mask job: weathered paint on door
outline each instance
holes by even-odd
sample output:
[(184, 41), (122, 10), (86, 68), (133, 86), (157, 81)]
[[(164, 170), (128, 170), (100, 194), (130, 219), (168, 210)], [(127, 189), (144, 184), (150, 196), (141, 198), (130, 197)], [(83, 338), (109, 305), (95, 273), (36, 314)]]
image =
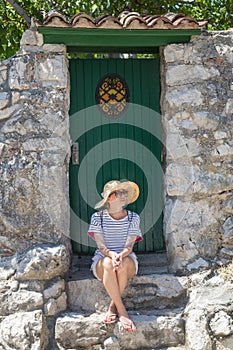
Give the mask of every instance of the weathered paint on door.
[[(158, 123), (160, 108), (160, 91), (159, 58), (155, 59), (74, 59), (70, 60), (71, 97), (70, 116), (70, 128), (73, 141), (78, 142), (79, 152), (79, 165), (70, 165), (70, 191), (71, 221), (71, 234), (74, 252), (83, 253), (92, 253), (95, 246), (91, 240), (87, 237), (86, 232), (91, 215), (94, 211), (94, 204), (102, 198), (92, 188), (96, 188), (100, 194), (105, 183), (112, 179), (128, 179), (137, 183), (140, 189), (140, 195), (137, 201), (127, 208), (143, 214), (142, 221), (142, 228), (146, 230), (143, 241), (136, 245), (135, 250), (141, 252), (150, 252), (164, 250), (164, 242), (162, 230), (162, 212), (157, 208), (162, 208), (162, 173), (158, 171), (154, 172), (155, 158), (161, 169), (161, 156), (162, 146), (159, 139), (160, 131), (160, 119)], [(117, 118), (104, 115), (96, 104), (96, 91), (100, 80), (106, 76), (115, 74), (121, 78), (123, 83), (128, 86), (128, 90), (124, 90), (123, 95), (127, 92), (130, 103)], [(107, 86), (106, 90), (111, 96), (111, 90)], [(147, 223), (154, 223), (149, 229)], [(156, 126), (156, 135), (152, 130)], [(143, 210), (147, 202), (147, 211)], [(119, 101), (123, 100), (120, 94)]]

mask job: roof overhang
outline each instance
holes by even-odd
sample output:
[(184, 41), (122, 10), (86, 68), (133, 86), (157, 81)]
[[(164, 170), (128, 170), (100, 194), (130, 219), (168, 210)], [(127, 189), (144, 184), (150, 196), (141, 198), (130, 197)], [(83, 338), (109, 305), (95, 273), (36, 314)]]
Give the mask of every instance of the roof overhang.
[(70, 28), (47, 26), (40, 26), (36, 29), (44, 35), (44, 43), (51, 44), (63, 44), (67, 46), (69, 52), (132, 52), (148, 52), (152, 53), (158, 51), (158, 47), (176, 43), (185, 43), (189, 42), (192, 36), (196, 36), (201, 34), (201, 29), (157, 29), (153, 30), (135, 29), (112, 29)]

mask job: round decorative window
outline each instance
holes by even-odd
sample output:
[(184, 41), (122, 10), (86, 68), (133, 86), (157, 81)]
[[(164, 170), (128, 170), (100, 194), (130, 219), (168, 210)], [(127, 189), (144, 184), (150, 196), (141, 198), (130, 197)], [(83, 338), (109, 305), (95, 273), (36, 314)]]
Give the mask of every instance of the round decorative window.
[(115, 119), (119, 118), (127, 108), (127, 104), (129, 101), (129, 89), (127, 84), (123, 78), (119, 75), (114, 73), (115, 74), (108, 74), (103, 77), (98, 83), (96, 89), (96, 103), (101, 111), (108, 117)]

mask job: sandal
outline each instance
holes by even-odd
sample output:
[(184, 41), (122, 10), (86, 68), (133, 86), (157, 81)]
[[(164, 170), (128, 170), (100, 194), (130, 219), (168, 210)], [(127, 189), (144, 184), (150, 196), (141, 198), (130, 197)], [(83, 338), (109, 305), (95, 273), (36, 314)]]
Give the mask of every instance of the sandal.
[(106, 316), (103, 321), (106, 325), (107, 324), (115, 323), (117, 320), (118, 315), (116, 314), (109, 314), (111, 315), (106, 315)]
[(119, 320), (122, 327), (125, 331), (131, 332), (135, 332), (136, 330), (136, 326), (133, 321), (129, 319), (129, 322), (124, 321), (121, 316), (119, 319)]

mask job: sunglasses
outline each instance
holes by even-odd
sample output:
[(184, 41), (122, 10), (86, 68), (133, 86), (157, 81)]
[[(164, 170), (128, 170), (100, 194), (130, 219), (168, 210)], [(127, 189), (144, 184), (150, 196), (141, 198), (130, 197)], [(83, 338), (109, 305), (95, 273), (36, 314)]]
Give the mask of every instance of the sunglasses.
[(113, 195), (114, 193), (117, 198), (123, 196), (127, 196), (128, 195), (128, 191), (124, 190), (117, 190), (112, 193)]

